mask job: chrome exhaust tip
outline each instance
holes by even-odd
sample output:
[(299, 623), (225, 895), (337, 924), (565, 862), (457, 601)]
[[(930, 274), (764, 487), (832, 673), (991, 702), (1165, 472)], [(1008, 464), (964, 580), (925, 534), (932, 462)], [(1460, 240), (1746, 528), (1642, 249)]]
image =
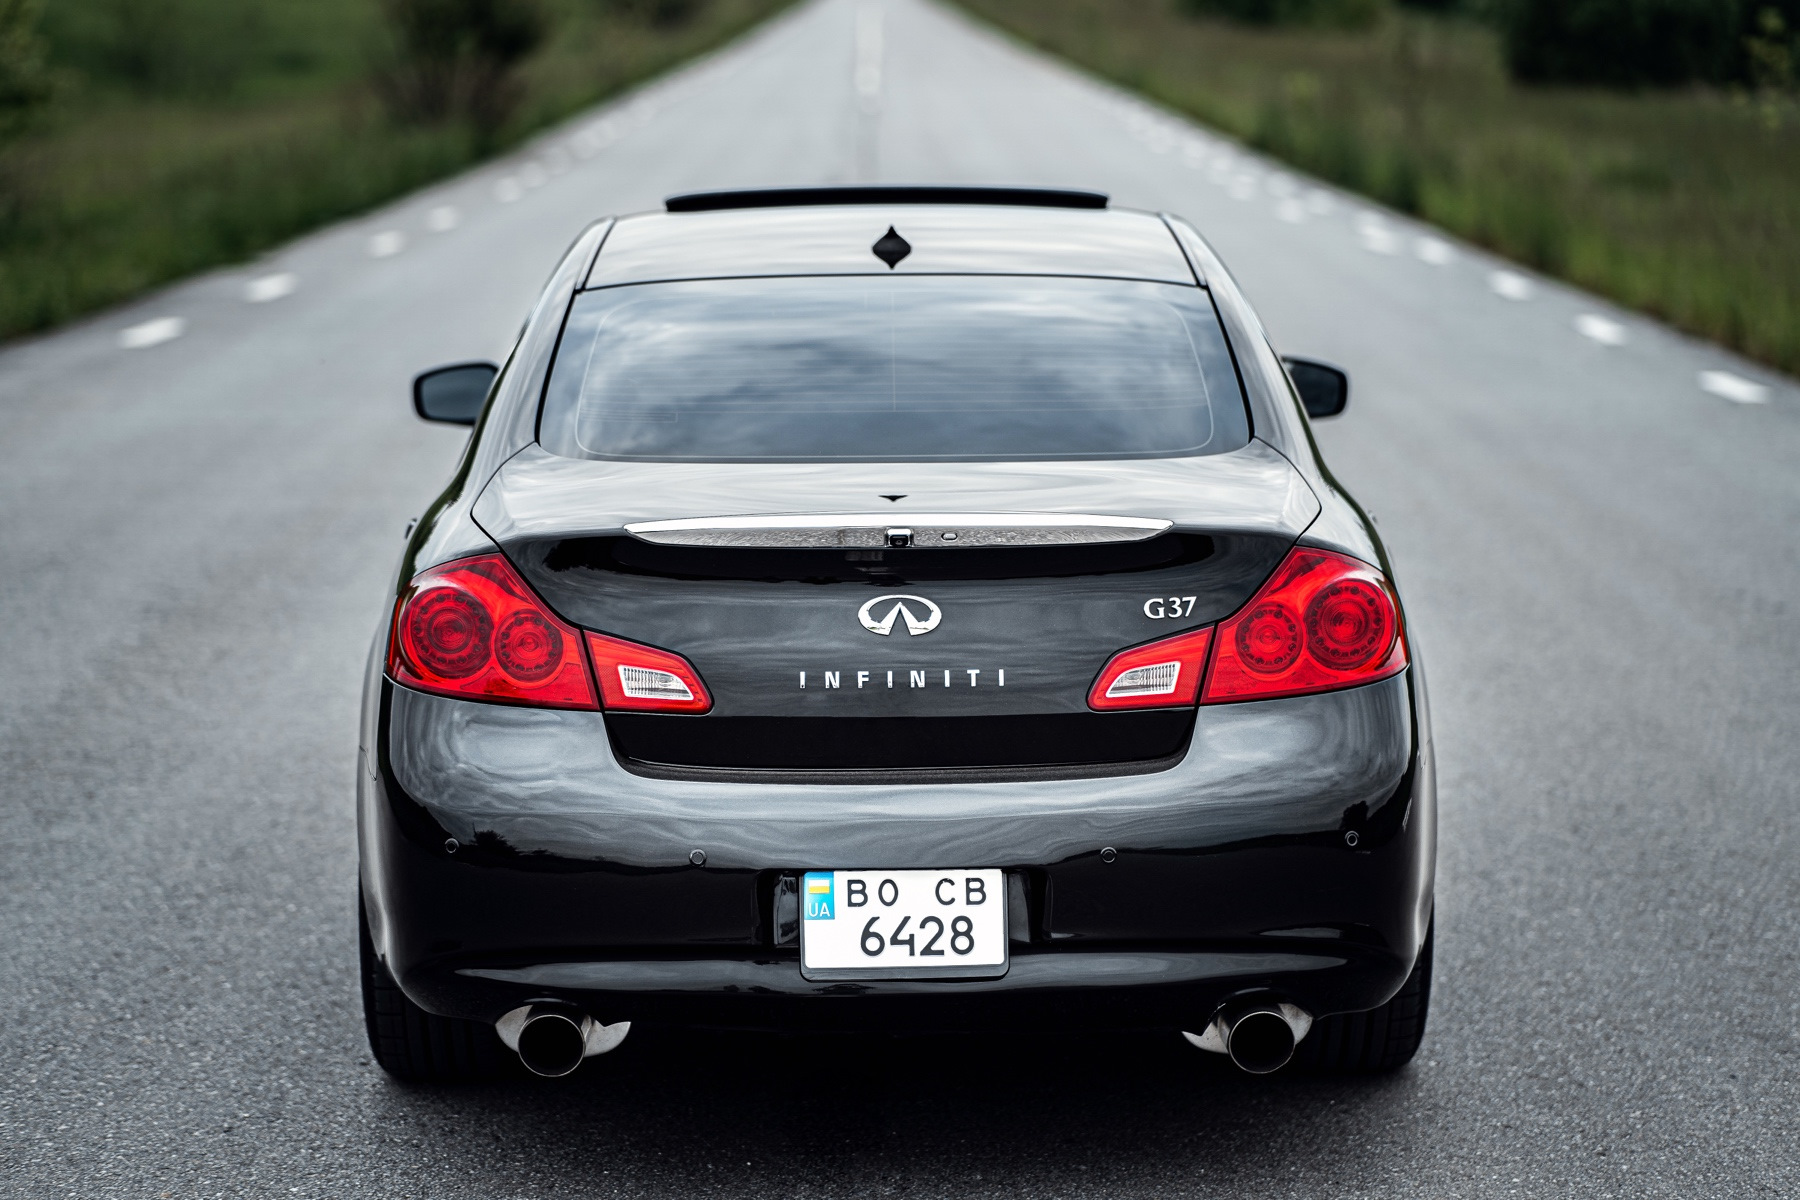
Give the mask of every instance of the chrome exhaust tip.
[(1279, 1070), (1290, 1061), (1298, 1044), (1310, 1030), (1313, 1020), (1311, 1014), (1292, 1004), (1258, 998), (1229, 1003), (1218, 1010), (1201, 1034), (1183, 1031), (1184, 1038), (1201, 1050), (1227, 1055), (1238, 1068), (1250, 1074), (1267, 1074)]
[(630, 1021), (604, 1025), (575, 1007), (557, 1002), (536, 1002), (509, 1011), (496, 1022), (496, 1032), (503, 1044), (518, 1054), (523, 1065), (535, 1075), (552, 1078), (565, 1076), (576, 1070), (584, 1059), (609, 1052), (623, 1042), (630, 1030)]

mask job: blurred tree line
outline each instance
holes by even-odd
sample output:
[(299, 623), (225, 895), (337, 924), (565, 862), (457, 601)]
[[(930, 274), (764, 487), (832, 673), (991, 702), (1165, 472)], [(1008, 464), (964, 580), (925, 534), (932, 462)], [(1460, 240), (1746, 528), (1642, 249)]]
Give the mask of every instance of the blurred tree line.
[(0, 0), (0, 338), (51, 325), (193, 271), (244, 259), (323, 223), (362, 211), (465, 167), (733, 36), (788, 4), (792, 0)]
[(692, 21), (708, 0), (55, 0), (0, 0), (0, 133), (18, 129), (29, 115), (62, 95), (117, 92), (215, 103), (279, 89), (284, 78), (368, 78), (395, 118), (419, 123), (463, 119), (488, 132), (504, 124), (522, 98), (519, 67), (563, 25), (586, 18), (607, 18), (665, 31)]
[[(1491, 22), (1500, 30), (1508, 64), (1515, 78), (1528, 82), (1596, 84), (1619, 87), (1666, 86), (1695, 83), (1791, 89), (1800, 52), (1800, 0), (1400, 0), (1402, 6), (1443, 12), (1460, 11)], [(1387, 0), (1177, 0), (1190, 12), (1261, 24), (1303, 24), (1363, 29), (1379, 20)]]
[[(1535, 268), (1599, 291), (1787, 370), (1800, 370), (1800, 93), (1795, 90), (1797, 0), (957, 0), (960, 4), (1034, 45), (1059, 54), (1308, 173), (1420, 217)], [(1246, 160), (1218, 158), (1210, 176), (1243, 197), (1266, 193), (1281, 210), (1305, 184)]]
[(0, 0), (0, 138), (16, 127), (31, 110), (48, 98), (50, 87), (44, 61), (44, 48), (37, 28), (40, 11), (39, 0)]

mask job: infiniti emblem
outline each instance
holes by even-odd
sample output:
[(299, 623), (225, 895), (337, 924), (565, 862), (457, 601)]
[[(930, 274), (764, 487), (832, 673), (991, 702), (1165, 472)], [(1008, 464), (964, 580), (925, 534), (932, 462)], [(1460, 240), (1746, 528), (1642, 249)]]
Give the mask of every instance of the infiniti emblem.
[[(941, 611), (935, 603), (921, 596), (903, 594), (879, 596), (864, 603), (859, 610), (858, 619), (867, 630), (882, 636), (890, 636), (897, 617), (903, 617), (909, 634), (915, 636), (925, 634), (936, 628), (941, 620)], [(920, 620), (909, 603), (923, 607), (925, 616)], [(887, 605), (884, 615), (878, 620), (873, 613)]]

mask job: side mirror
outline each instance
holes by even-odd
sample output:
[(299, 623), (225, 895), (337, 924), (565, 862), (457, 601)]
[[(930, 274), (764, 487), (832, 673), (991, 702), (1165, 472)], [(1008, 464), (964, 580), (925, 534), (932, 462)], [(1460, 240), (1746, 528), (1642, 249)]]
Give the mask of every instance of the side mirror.
[(418, 375), (413, 382), (414, 410), (423, 420), (463, 425), (474, 425), (500, 368), (489, 362), (474, 362), (441, 367)]
[(1283, 358), (1284, 364), (1309, 416), (1316, 419), (1340, 415), (1347, 405), (1350, 389), (1349, 377), (1343, 370), (1322, 362), (1298, 358)]

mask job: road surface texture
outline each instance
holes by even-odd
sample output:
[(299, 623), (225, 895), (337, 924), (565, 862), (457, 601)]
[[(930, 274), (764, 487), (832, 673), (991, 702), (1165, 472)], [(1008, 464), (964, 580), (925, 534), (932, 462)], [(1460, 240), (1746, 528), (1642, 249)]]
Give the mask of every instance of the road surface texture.
[[(1800, 388), (1785, 380), (1281, 170), (920, 0), (816, 0), (727, 49), (502, 161), (235, 271), (210, 275), (0, 354), (0, 814), (0, 1194), (19, 1197), (1056, 1196), (1793, 1196), (1800, 1178)], [(558, 253), (591, 216), (651, 207), (680, 189), (866, 180), (1076, 185), (1191, 217), (1230, 261), (1282, 350), (1340, 361), (1357, 381), (1349, 414), (1317, 430), (1333, 466), (1376, 513), (1396, 558), (1434, 687), (1443, 807), (1436, 999), (1423, 1051), (1411, 1068), (1379, 1081), (1244, 1078), (1174, 1038), (849, 1040), (644, 1036), (564, 1082), (442, 1089), (396, 1086), (370, 1064), (357, 1001), (352, 789), (359, 673), (404, 528), (448, 474), (462, 435), (412, 418), (406, 387), (415, 368), (501, 354)]]

